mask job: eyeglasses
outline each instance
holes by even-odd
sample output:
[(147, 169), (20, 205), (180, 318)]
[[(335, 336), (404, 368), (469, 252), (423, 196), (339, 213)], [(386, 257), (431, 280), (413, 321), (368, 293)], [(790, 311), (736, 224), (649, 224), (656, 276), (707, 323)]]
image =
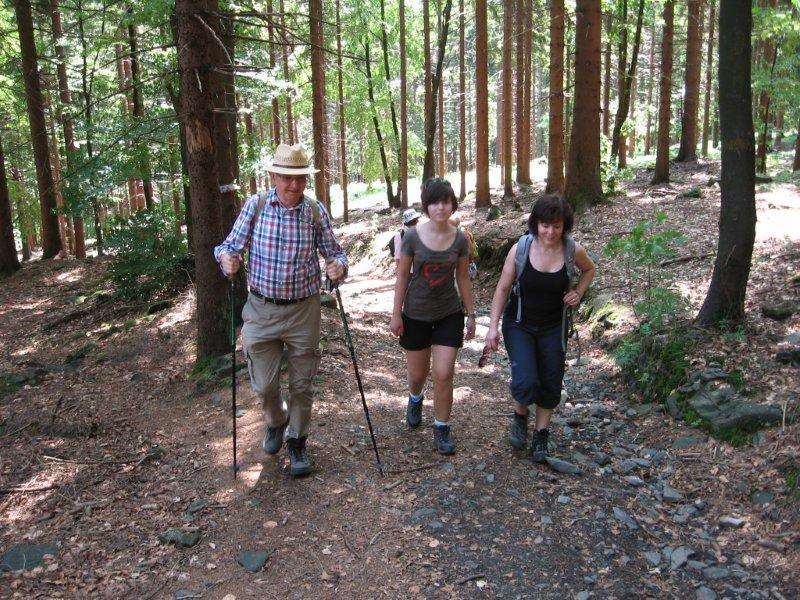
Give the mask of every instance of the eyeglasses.
[(275, 174), (285, 181), (303, 182), (307, 181), (307, 175), (303, 174), (299, 175), (295, 175), (279, 174)]

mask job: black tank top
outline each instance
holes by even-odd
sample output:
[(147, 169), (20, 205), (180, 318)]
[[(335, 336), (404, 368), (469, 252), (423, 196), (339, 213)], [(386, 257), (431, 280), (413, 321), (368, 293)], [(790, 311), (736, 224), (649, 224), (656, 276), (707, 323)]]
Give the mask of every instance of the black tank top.
[[(519, 281), (523, 304), (522, 309), (522, 322), (527, 325), (540, 326), (554, 325), (561, 322), (564, 302), (563, 297), (568, 289), (568, 279), (566, 265), (554, 273), (550, 273), (538, 271), (531, 265), (530, 260), (527, 260)], [(516, 318), (518, 298), (513, 293), (506, 314), (511, 318)]]

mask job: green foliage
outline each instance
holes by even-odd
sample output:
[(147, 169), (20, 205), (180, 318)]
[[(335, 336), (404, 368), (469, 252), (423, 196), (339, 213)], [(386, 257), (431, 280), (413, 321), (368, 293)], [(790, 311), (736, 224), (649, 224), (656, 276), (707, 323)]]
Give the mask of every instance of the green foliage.
[(614, 352), (614, 357), (624, 377), (635, 389), (641, 393), (644, 399), (660, 401), (666, 398), (671, 391), (683, 384), (686, 371), (690, 365), (687, 356), (693, 344), (685, 329), (676, 328), (662, 334), (644, 333), (641, 328), (632, 332), (624, 338)]
[(107, 240), (107, 248), (114, 257), (110, 270), (112, 280), (117, 287), (116, 294), (123, 299), (146, 301), (160, 295), (177, 292), (187, 284), (190, 278), (186, 244), (185, 240), (174, 231), (172, 218), (168, 211), (156, 212), (141, 211), (132, 216), (127, 222), (120, 220), (116, 221)]

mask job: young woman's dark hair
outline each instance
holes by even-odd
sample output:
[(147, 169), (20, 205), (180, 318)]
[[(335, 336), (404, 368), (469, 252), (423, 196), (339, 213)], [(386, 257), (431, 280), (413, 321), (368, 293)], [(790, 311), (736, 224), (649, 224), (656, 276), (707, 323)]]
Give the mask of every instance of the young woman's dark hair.
[(443, 199), (450, 199), (454, 213), (458, 207), (458, 201), (453, 189), (449, 181), (442, 178), (430, 178), (423, 183), (421, 193), (421, 200), (423, 212), (427, 215), (429, 205), (437, 202)]
[(571, 231), (574, 221), (574, 211), (570, 203), (558, 194), (546, 194), (539, 198), (535, 203), (529, 218), (528, 225), (529, 231), (535, 235), (537, 232), (539, 222), (548, 224), (562, 221), (564, 226), (563, 232), (565, 234)]

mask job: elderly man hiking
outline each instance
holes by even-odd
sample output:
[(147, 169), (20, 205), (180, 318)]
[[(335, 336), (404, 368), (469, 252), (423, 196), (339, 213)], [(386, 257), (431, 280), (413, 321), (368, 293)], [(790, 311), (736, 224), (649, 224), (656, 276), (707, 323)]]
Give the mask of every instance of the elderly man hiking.
[[(280, 144), (269, 168), (274, 186), (266, 192), (249, 197), (225, 241), (213, 250), (225, 276), (230, 277), (240, 269), (243, 250), (248, 249), (248, 273), (249, 295), (242, 311), (242, 338), (252, 386), (257, 396), (261, 398), (267, 427), (263, 443), (264, 452), (274, 455), (281, 449), (285, 434), (292, 476), (307, 475), (311, 468), (306, 445), (313, 399), (313, 379), (319, 365), (321, 271), (317, 251), (326, 259), (326, 275), (333, 281), (340, 282), (347, 275), (348, 261), (334, 235), (329, 215), (321, 202), (304, 195), (308, 174), (315, 173), (302, 146)], [(288, 406), (280, 397), (281, 362), (284, 346), (288, 351), (289, 391)]]

